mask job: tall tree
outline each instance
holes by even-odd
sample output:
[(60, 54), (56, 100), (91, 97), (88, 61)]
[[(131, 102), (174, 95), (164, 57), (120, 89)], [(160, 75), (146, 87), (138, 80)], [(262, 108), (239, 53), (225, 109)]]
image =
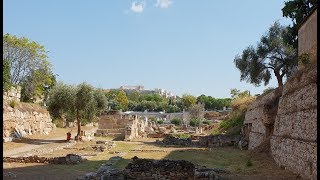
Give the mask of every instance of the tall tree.
[(261, 37), (260, 41), (256, 47), (250, 46), (243, 51), (241, 56), (236, 56), (234, 60), (235, 65), (239, 69), (241, 74), (240, 79), (241, 81), (244, 80), (257, 86), (264, 82), (264, 86), (268, 84), (271, 78), (271, 73), (273, 72), (278, 82), (278, 87), (282, 88), (283, 84), (283, 80), (284, 76), (289, 77), (297, 65), (296, 51), (295, 51), (294, 47), (288, 44), (284, 40), (284, 38), (288, 32), (288, 29), (281, 25), (276, 21), (269, 29), (267, 33)]
[(45, 87), (49, 87), (53, 85), (55, 79), (52, 70), (52, 66), (48, 60), (47, 52), (44, 47), (36, 42), (32, 41), (27, 38), (23, 37), (19, 38), (6, 33), (3, 37), (3, 62), (9, 63), (10, 71), (10, 84), (14, 84), (22, 86), (22, 94), (28, 96), (26, 99), (32, 99), (32, 96), (42, 95), (46, 89)]
[(197, 99), (195, 99), (197, 98), (193, 96), (188, 94), (184, 94), (182, 97), (181, 102), (182, 100), (183, 108), (187, 109), (192, 105), (196, 104)]
[(67, 121), (72, 121), (77, 120), (77, 125), (78, 129), (76, 138), (79, 139), (80, 135), (81, 127), (81, 123), (87, 122), (91, 122), (99, 116), (101, 112), (105, 110), (106, 106), (106, 100), (104, 94), (99, 90), (95, 90), (91, 85), (84, 83), (79, 84), (75, 89), (75, 87), (66, 85), (62, 83), (59, 83), (53, 87), (49, 94), (48, 103), (48, 109), (50, 113), (54, 117), (60, 117), (66, 118)]
[(286, 42), (290, 44), (297, 49), (298, 45), (298, 28), (299, 24), (303, 21), (306, 16), (308, 16), (314, 7), (317, 6), (317, 0), (290, 0), (292, 1), (287, 1), (282, 9), (283, 15), (285, 17), (291, 18), (293, 23), (293, 25), (288, 27), (288, 31), (289, 31), (286, 38), (285, 37)]
[(129, 101), (127, 97), (125, 92), (123, 91), (119, 91), (115, 99), (118, 103), (120, 105), (120, 109), (125, 110), (128, 108)]

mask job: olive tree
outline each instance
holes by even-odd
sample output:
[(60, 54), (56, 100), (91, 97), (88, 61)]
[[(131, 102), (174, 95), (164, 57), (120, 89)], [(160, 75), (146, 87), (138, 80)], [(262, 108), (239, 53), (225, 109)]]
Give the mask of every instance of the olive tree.
[(259, 86), (263, 81), (266, 86), (270, 80), (273, 73), (277, 80), (279, 89), (283, 87), (283, 77), (289, 77), (294, 70), (297, 65), (296, 51), (294, 47), (285, 42), (284, 38), (288, 32), (288, 28), (282, 26), (276, 21), (269, 29), (267, 33), (261, 37), (260, 41), (256, 47), (250, 46), (245, 49), (240, 56), (236, 56), (234, 60), (235, 65), (240, 71), (241, 75), (240, 80), (245, 80), (250, 83)]
[(73, 86), (66, 85), (62, 83), (58, 83), (57, 85), (53, 87), (49, 94), (48, 105), (48, 109), (50, 113), (54, 117), (64, 117), (68, 121), (74, 121), (76, 118), (77, 124), (77, 132), (76, 139), (79, 139), (80, 135), (81, 127), (81, 123), (87, 122), (91, 122), (97, 118), (106, 108), (106, 98), (101, 90), (96, 90), (90, 85), (86, 83), (82, 83), (75, 87)]

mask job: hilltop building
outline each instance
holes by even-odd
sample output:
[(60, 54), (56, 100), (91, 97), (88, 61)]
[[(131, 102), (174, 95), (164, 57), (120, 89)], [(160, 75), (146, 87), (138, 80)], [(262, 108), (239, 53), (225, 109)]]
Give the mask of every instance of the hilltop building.
[(153, 90), (148, 90), (144, 88), (144, 86), (139, 85), (137, 86), (122, 86), (115, 90), (123, 90), (126, 94), (130, 94), (134, 92), (138, 92), (142, 94), (158, 94), (163, 97), (168, 98), (176, 98), (176, 96), (171, 92), (164, 89), (157, 88)]

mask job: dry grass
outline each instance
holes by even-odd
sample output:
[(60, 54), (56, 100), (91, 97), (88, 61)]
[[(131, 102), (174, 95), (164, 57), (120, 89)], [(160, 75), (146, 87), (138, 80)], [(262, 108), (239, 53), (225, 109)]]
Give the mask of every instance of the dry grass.
[[(173, 146), (167, 147), (153, 143), (156, 139), (146, 138), (135, 142), (115, 141), (116, 147), (108, 151), (100, 152), (93, 151), (90, 145), (95, 144), (95, 141), (81, 142), (78, 143), (70, 149), (65, 149), (44, 155), (45, 157), (60, 156), (70, 153), (81, 154), (96, 154), (96, 156), (87, 157), (88, 160), (76, 165), (35, 165), (31, 166), (28, 164), (23, 165), (18, 163), (4, 163), (4, 170), (20, 173), (26, 173), (39, 172), (54, 177), (59, 177), (63, 178), (66, 174), (70, 174), (76, 177), (79, 175), (95, 171), (105, 162), (111, 157), (119, 155), (124, 157), (112, 166), (115, 168), (124, 168), (130, 162), (132, 157), (136, 156), (140, 158), (157, 159), (169, 159), (186, 160), (196, 164), (206, 166), (212, 168), (222, 168), (230, 171), (232, 175), (241, 177), (252, 176), (265, 177), (267, 176), (271, 178), (287, 177), (289, 179), (295, 179), (295, 175), (278, 167), (269, 155), (264, 153), (255, 153), (253, 154), (249, 151), (242, 151), (238, 149), (223, 147), (210, 149), (206, 148), (186, 147), (177, 147)], [(96, 137), (95, 140), (111, 140), (113, 137)], [(246, 164), (249, 159), (252, 163), (252, 166), (247, 166)], [(60, 131), (63, 134), (67, 131)]]

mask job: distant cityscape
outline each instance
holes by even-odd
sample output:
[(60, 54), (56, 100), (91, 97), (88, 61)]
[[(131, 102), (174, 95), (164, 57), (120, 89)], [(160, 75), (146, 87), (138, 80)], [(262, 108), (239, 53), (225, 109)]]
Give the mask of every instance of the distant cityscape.
[(176, 95), (169, 91), (164, 89), (156, 88), (152, 90), (148, 89), (145, 89), (144, 86), (138, 85), (136, 86), (121, 86), (120, 88), (116, 89), (108, 89), (105, 91), (116, 90), (123, 90), (126, 94), (130, 94), (134, 92), (138, 92), (142, 94), (158, 94), (163, 97), (168, 98), (176, 98)]

